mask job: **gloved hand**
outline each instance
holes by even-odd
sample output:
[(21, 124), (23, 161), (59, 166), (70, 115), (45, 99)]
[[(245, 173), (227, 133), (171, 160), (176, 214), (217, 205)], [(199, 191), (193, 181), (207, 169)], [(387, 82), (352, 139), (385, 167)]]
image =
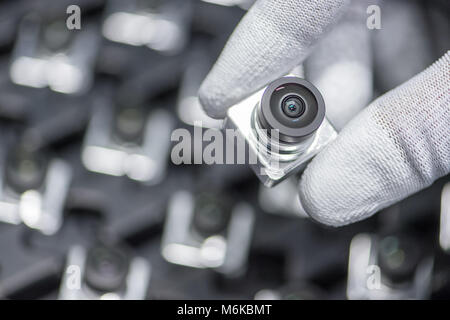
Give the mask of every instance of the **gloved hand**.
[[(227, 108), (304, 62), (309, 53), (314, 51), (305, 63), (308, 78), (317, 86), (324, 96), (328, 117), (340, 132), (337, 139), (312, 160), (303, 174), (299, 186), (300, 199), (305, 210), (314, 219), (326, 224), (336, 226), (348, 224), (368, 217), (380, 210), (428, 186), (450, 172), (450, 51), (431, 66), (405, 83), (385, 94), (364, 108), (372, 94), (370, 44), (367, 34), (365, 7), (351, 5), (348, 0), (318, 1), (296, 0), (258, 0), (237, 27), (218, 60), (201, 87), (199, 97), (207, 114), (215, 118), (225, 118)], [(313, 48), (314, 44), (326, 33), (326, 37)]]

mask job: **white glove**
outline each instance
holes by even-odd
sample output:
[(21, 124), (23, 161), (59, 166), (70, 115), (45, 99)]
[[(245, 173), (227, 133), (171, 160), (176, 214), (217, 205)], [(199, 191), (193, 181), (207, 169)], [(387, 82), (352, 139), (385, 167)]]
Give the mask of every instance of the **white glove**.
[[(319, 43), (306, 63), (306, 77), (318, 86), (324, 96), (328, 117), (338, 129), (344, 127), (336, 140), (332, 143), (311, 162), (302, 176), (299, 186), (301, 202), (307, 213), (320, 222), (335, 226), (344, 225), (369, 217), (374, 213), (432, 184), (436, 179), (449, 173), (450, 169), (450, 52), (423, 72), (379, 98), (361, 111), (372, 95), (372, 85), (371, 60), (365, 20), (367, 16), (362, 6), (351, 6), (351, 14), (343, 14), (349, 10), (349, 0), (323, 1), (260, 0), (250, 9), (233, 34), (219, 59), (201, 87), (199, 95), (206, 112), (214, 118), (225, 117), (227, 108), (277, 78), (287, 73), (295, 66), (303, 62), (315, 43), (333, 23), (336, 27)], [(358, 115), (346, 124), (359, 111)]]

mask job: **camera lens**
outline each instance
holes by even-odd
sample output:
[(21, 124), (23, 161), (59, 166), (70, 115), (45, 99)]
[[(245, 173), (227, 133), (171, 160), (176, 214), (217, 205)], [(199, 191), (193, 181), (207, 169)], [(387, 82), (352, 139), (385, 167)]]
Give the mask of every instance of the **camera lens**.
[(260, 126), (264, 129), (270, 130), (274, 129), (278, 130), (280, 141), (286, 143), (297, 143), (305, 140), (311, 136), (320, 126), (325, 116), (325, 106), (323, 98), (317, 88), (309, 82), (303, 79), (296, 77), (283, 77), (269, 84), (265, 90), (259, 105), (256, 111), (256, 118)]
[(211, 194), (202, 194), (196, 198), (196, 202), (194, 219), (193, 223), (196, 231), (203, 236), (206, 237), (219, 234), (225, 230), (228, 224), (230, 216), (230, 209), (225, 201), (223, 201)]
[(413, 279), (418, 265), (423, 257), (424, 248), (410, 237), (402, 234), (395, 235), (387, 235), (381, 239), (378, 252), (378, 264), (384, 275), (393, 283), (401, 283)]
[(86, 270), (85, 275), (86, 283), (92, 288), (101, 292), (110, 292), (117, 291), (125, 285), (126, 278), (128, 271), (128, 257), (125, 251), (115, 248), (99, 245), (99, 246), (92, 248), (88, 253), (86, 264)]
[(43, 152), (33, 151), (29, 151), (21, 147), (17, 147), (10, 151), (7, 158), (6, 167), (6, 179), (9, 186), (13, 188), (16, 192), (21, 193), (31, 189), (39, 189), (43, 184), (45, 177), (47, 165), (47, 159)]
[(285, 115), (292, 118), (297, 118), (301, 116), (304, 113), (305, 109), (304, 103), (299, 96), (289, 96), (282, 100), (281, 107)]
[(53, 51), (57, 51), (62, 50), (67, 47), (70, 43), (72, 34), (70, 31), (65, 28), (65, 20), (57, 20), (55, 21), (50, 21), (45, 24), (43, 28), (41, 37), (43, 38), (43, 41), (49, 50)]
[(143, 133), (145, 128), (145, 124), (146, 114), (142, 107), (138, 107), (126, 106), (127, 107), (120, 106), (116, 112), (115, 123), (115, 131), (116, 135), (122, 142), (141, 143)]

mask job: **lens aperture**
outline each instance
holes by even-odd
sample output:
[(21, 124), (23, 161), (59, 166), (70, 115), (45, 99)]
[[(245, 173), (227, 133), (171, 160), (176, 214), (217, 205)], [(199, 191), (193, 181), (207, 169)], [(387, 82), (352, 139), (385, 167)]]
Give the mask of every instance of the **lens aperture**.
[(281, 106), (283, 113), (287, 116), (291, 118), (297, 118), (301, 116), (305, 111), (305, 107), (304, 103), (301, 98), (300, 98), (296, 96), (289, 96), (282, 100)]

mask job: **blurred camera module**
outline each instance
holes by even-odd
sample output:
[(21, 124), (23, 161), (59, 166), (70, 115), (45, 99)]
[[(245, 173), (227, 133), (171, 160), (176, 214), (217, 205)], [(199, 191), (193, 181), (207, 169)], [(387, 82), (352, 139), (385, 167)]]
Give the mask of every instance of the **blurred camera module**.
[(248, 159), (255, 172), (265, 186), (271, 187), (282, 181), (289, 176), (303, 170), (308, 162), (330, 142), (336, 138), (337, 133), (325, 117), (325, 104), (320, 92), (310, 83), (302, 78), (291, 76), (285, 76), (273, 82), (263, 89), (229, 109), (227, 116), (227, 128), (238, 130), (239, 134), (246, 142), (249, 148)]
[(201, 194), (196, 197), (191, 193), (186, 191), (178, 191), (170, 200), (164, 231), (162, 243), (162, 254), (168, 262), (196, 268), (211, 268), (229, 276), (235, 276), (244, 270), (247, 262), (254, 221), (254, 211), (247, 203), (240, 203), (232, 205), (227, 201), (212, 194)]
[(381, 236), (366, 234), (360, 234), (354, 237), (350, 246), (347, 288), (347, 295), (349, 299), (388, 299), (428, 299), (430, 293), (434, 259), (429, 250), (413, 237), (401, 233), (397, 234), (388, 234)]
[(14, 224), (25, 223), (28, 227), (36, 229), (47, 235), (51, 235), (57, 232), (62, 224), (64, 204), (69, 188), (72, 176), (72, 171), (69, 165), (65, 161), (58, 159), (49, 159), (48, 154), (41, 150), (37, 151), (29, 149), (23, 146), (18, 146), (9, 150), (3, 159), (4, 165), (0, 165), (4, 169), (0, 174), (0, 221)]
[(149, 111), (143, 105), (129, 104), (131, 105), (119, 104), (113, 109), (106, 100), (100, 99), (94, 109), (85, 138), (82, 154), (82, 159), (86, 168), (91, 171), (116, 176), (127, 176), (133, 180), (148, 184), (155, 184), (160, 182), (165, 176), (168, 155), (170, 150), (170, 137), (174, 122), (173, 118), (167, 111), (160, 109)]
[(99, 44), (99, 39), (93, 26), (89, 24), (84, 25), (82, 30), (77, 32), (67, 29), (65, 19), (47, 19), (38, 15), (29, 15), (24, 18), (20, 26), (12, 58), (10, 69), (11, 80), (16, 84), (37, 88), (49, 87), (53, 91), (66, 94), (78, 94), (86, 92), (91, 86), (93, 79), (93, 67)]
[(150, 277), (150, 264), (143, 258), (131, 256), (128, 250), (120, 246), (115, 246), (102, 244), (98, 244), (88, 249), (81, 246), (74, 246), (69, 252), (65, 270), (60, 288), (59, 299), (64, 300), (82, 300), (86, 299), (91, 300), (95, 299), (114, 300), (141, 300), (145, 299), (148, 289)]
[(112, 41), (134, 46), (146, 46), (159, 52), (172, 54), (181, 51), (187, 42), (189, 30), (191, 6), (189, 1), (181, 0), (133, 0), (129, 1), (113, 0), (109, 0), (106, 10), (106, 17), (103, 24), (102, 31), (105, 38)]

